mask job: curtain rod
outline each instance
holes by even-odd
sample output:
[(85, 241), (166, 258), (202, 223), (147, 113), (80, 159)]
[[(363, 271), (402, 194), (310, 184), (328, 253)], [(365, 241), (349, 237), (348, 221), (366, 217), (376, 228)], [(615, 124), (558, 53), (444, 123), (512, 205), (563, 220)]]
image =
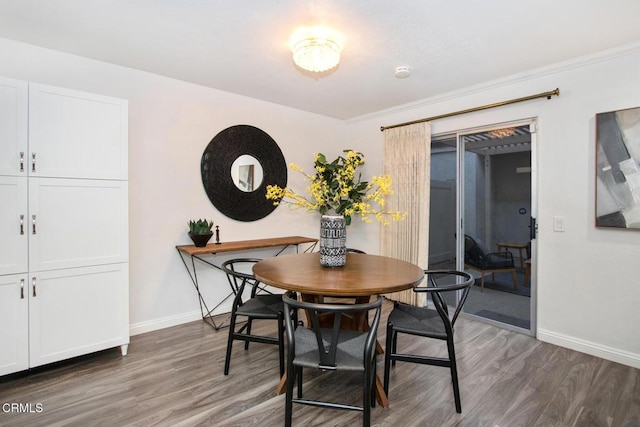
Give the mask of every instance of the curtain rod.
[(559, 96), (559, 87), (554, 90), (524, 97), (509, 100), (486, 105), (453, 112), (412, 121), (386, 126), (381, 126), (380, 129), (382, 131), (393, 128), (414, 124), (431, 121), (448, 117), (474, 112), (511, 104), (545, 97), (550, 100), (552, 96)]

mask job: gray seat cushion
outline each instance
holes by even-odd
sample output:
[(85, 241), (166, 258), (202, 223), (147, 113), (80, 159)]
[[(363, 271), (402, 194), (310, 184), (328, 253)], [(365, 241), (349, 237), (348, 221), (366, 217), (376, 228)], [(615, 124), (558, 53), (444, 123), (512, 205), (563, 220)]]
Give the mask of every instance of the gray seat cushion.
[[(336, 360), (337, 370), (356, 371), (364, 371), (364, 351), (367, 332), (345, 330), (341, 330), (338, 340), (336, 356)], [(303, 327), (298, 327), (295, 332), (295, 356), (293, 362), (295, 366), (309, 367), (322, 369), (320, 362), (318, 346), (315, 333), (310, 329)], [(332, 330), (328, 329), (321, 329), (323, 337), (329, 337), (329, 339), (324, 339), (326, 349), (329, 346)]]
[(446, 340), (447, 335), (445, 329), (444, 324), (438, 312), (432, 309), (423, 308), (405, 304), (398, 304), (392, 311), (389, 316), (388, 321), (392, 323), (395, 330), (399, 332), (404, 332), (416, 335)]
[(248, 300), (242, 305), (237, 308), (236, 314), (241, 315), (246, 315), (258, 318), (264, 318), (269, 319), (278, 317), (278, 313), (284, 313), (284, 306), (281, 295), (273, 295), (269, 294), (267, 295), (258, 295)]

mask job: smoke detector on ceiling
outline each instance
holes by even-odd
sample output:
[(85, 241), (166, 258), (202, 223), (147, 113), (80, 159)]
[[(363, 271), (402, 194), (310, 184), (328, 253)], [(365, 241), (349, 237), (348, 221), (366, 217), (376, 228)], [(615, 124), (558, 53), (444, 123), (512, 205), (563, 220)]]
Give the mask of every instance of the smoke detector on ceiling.
[(409, 77), (411, 73), (408, 67), (400, 66), (402, 67), (397, 67), (395, 70), (395, 77), (399, 79), (403, 79)]

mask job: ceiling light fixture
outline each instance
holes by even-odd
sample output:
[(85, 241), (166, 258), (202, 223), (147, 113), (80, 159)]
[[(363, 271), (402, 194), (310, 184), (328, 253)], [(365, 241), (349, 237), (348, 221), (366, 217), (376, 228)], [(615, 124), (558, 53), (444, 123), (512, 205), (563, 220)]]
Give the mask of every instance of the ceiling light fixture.
[(505, 128), (492, 130), (488, 132), (489, 135), (495, 138), (505, 138), (511, 136), (515, 134), (515, 128), (511, 127), (512, 128)]
[(303, 69), (313, 72), (321, 72), (329, 70), (338, 65), (343, 45), (343, 36), (338, 32), (330, 28), (318, 26), (300, 27), (293, 33), (290, 39), (290, 46), (293, 52), (293, 59), (296, 65)]

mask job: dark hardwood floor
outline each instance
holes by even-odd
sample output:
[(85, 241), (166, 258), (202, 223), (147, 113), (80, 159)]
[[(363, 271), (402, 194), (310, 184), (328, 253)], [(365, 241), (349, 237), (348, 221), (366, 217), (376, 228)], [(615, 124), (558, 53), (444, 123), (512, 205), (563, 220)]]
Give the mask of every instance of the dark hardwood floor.
[[(284, 421), (284, 396), (274, 394), (278, 379), (277, 346), (252, 343), (248, 352), (240, 345), (235, 345), (229, 377), (222, 374), (227, 330), (215, 331), (200, 321), (132, 337), (128, 355), (122, 358), (117, 348), (0, 379), (0, 425), (5, 426), (262, 426), (281, 426)], [(481, 426), (496, 427), (533, 426), (640, 426), (640, 370), (541, 342), (530, 337), (466, 319), (460, 319), (456, 331), (463, 414), (456, 414), (449, 372), (446, 368), (400, 363), (391, 371), (390, 408), (373, 408), (372, 426)], [(305, 376), (305, 396), (334, 396), (336, 400), (358, 403), (361, 399), (359, 379), (344, 374), (334, 375), (308, 372)], [(331, 410), (297, 405), (294, 409), (294, 426), (361, 426), (361, 413)], [(400, 336), (399, 349), (446, 351), (439, 343)], [(255, 331), (270, 331), (273, 323), (256, 323)], [(19, 403), (27, 413), (10, 412), (10, 403)], [(379, 357), (378, 372), (383, 375), (383, 359)], [(378, 334), (380, 342), (385, 343), (383, 326)], [(391, 303), (385, 303), (386, 314)]]

